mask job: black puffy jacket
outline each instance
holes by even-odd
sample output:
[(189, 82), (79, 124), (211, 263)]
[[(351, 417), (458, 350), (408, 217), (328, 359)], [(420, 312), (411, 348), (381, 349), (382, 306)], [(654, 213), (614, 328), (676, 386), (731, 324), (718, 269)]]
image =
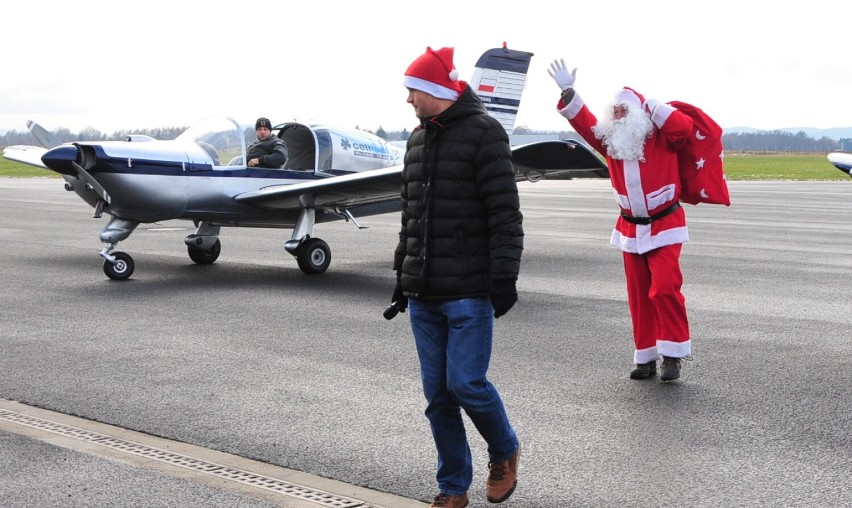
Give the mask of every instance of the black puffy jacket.
[(247, 160), (255, 158), (259, 158), (261, 167), (278, 169), (283, 167), (288, 159), (288, 149), (286, 143), (281, 139), (274, 135), (270, 135), (265, 141), (256, 140), (247, 148)]
[(423, 122), (412, 134), (407, 145), (402, 176), (402, 224), (399, 241), (395, 252), (394, 267), (401, 275), (402, 287), (407, 296), (417, 299), (433, 300), (488, 296), (492, 280), (517, 280), (523, 246), (522, 217), (507, 133), (498, 121), (488, 114), (478, 96), (467, 85), (459, 99), (441, 114)]

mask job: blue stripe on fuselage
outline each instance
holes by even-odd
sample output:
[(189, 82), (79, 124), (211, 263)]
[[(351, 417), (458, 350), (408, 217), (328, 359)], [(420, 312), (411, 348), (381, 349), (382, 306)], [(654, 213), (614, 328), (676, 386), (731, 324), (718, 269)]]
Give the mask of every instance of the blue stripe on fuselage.
[[(303, 180), (312, 180), (326, 178), (316, 175), (313, 170), (302, 170), (259, 168), (214, 169), (211, 164), (198, 164), (186, 163), (184, 170), (184, 164), (171, 161), (159, 161), (132, 159), (130, 168), (126, 159), (115, 159), (111, 160), (100, 158), (94, 168), (89, 169), (89, 173), (105, 173), (174, 176), (201, 177), (282, 179)], [(325, 171), (326, 175), (331, 174), (337, 176), (352, 173), (347, 171)]]

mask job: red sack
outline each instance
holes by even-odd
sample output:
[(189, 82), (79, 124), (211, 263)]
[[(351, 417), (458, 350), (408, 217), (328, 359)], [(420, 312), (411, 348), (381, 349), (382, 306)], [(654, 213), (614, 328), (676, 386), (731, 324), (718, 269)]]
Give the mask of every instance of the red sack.
[(699, 203), (730, 205), (730, 198), (723, 166), (722, 128), (699, 108), (679, 101), (673, 101), (669, 104), (693, 119), (694, 132), (678, 154), (679, 171), (681, 184), (680, 201), (686, 203), (695, 205)]

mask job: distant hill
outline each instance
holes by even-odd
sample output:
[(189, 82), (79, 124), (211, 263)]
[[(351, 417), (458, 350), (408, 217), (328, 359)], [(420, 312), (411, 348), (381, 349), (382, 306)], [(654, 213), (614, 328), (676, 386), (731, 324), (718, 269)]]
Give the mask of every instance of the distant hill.
[(835, 140), (846, 139), (852, 139), (852, 127), (844, 127), (824, 129), (820, 129), (805, 127), (792, 127), (767, 130), (763, 130), (746, 127), (733, 127), (729, 128), (723, 128), (724, 134), (733, 133), (750, 133), (780, 131), (792, 134), (796, 134), (800, 132), (804, 132), (806, 136), (815, 139), (820, 139), (824, 137)]

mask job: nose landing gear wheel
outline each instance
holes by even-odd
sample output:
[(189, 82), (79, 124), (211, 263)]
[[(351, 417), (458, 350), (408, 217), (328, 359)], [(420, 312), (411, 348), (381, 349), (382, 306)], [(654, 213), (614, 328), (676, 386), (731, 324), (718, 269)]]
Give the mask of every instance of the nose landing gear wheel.
[(202, 249), (192, 245), (188, 245), (188, 253), (190, 258), (197, 264), (211, 264), (215, 262), (219, 256), (221, 251), (221, 242), (217, 239), (213, 246), (209, 249)]
[(117, 280), (125, 280), (131, 276), (135, 268), (133, 260), (131, 256), (123, 252), (116, 252), (112, 254), (116, 261), (114, 264), (107, 260), (104, 261), (103, 266), (103, 271), (110, 279)]
[(303, 272), (310, 275), (320, 274), (327, 270), (331, 261), (331, 254), (329, 246), (323, 240), (316, 238), (309, 238), (298, 247), (296, 255), (298, 265)]

